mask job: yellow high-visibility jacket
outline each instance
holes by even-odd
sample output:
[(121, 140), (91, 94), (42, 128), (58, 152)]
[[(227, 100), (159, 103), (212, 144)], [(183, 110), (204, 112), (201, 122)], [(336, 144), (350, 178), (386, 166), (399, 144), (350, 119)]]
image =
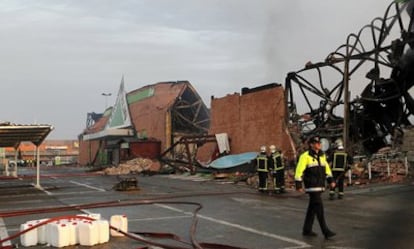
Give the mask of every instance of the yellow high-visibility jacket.
[(301, 154), (298, 163), (296, 167), (295, 176), (296, 188), (301, 188), (303, 181), (305, 188), (305, 192), (312, 192), (325, 191), (325, 182), (332, 183), (332, 172), (326, 158), (326, 155), (323, 153), (317, 153), (312, 150), (308, 150)]

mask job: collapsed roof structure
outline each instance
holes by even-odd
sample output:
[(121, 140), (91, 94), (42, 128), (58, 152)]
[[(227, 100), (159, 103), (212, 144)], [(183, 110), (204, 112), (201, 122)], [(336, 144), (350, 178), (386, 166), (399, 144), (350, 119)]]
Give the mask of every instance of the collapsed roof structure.
[[(375, 18), (370, 24), (366, 25), (357, 33), (348, 35), (346, 43), (340, 46), (326, 57), (324, 61), (316, 63), (308, 62), (303, 69), (287, 74), (285, 86), (290, 131), (297, 141), (303, 140), (311, 134), (317, 133), (333, 142), (336, 138), (343, 138), (346, 149), (357, 154), (372, 153), (385, 146), (398, 141), (403, 134), (403, 128), (411, 125), (414, 112), (414, 100), (411, 92), (414, 84), (414, 37), (413, 10), (414, 0), (407, 3), (399, 3), (395, 1), (388, 6), (383, 17)], [(361, 94), (352, 96), (350, 92), (351, 87), (354, 91), (361, 88)]]
[[(135, 155), (123, 154), (123, 150), (134, 153), (132, 146), (136, 145), (135, 150), (148, 149), (157, 150), (153, 152), (145, 152), (151, 157), (148, 153), (159, 154), (161, 150), (168, 148), (183, 136), (192, 135), (203, 135), (207, 133), (210, 122), (210, 115), (208, 109), (189, 81), (163, 82), (145, 86), (127, 93), (124, 89), (124, 83), (122, 78), (119, 92), (114, 106), (107, 109), (103, 115), (96, 120), (88, 116), (88, 124), (90, 124), (79, 137), (80, 143), (80, 149), (79, 160), (81, 165), (110, 164), (118, 164), (120, 160), (129, 159)], [(147, 146), (140, 147), (137, 143), (146, 143)]]

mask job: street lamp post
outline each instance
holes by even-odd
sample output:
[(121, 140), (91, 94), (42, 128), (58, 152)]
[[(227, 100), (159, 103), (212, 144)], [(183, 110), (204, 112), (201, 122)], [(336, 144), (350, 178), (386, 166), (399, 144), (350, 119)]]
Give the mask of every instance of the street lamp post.
[(101, 95), (105, 97), (105, 111), (107, 109), (108, 103), (108, 97), (112, 95), (111, 93), (102, 93)]

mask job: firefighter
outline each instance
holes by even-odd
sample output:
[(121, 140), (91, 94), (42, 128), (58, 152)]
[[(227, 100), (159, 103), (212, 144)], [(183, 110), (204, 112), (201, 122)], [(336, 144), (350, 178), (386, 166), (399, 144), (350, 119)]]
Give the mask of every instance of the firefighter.
[(268, 182), (267, 184), (269, 170), (268, 165), (268, 158), (266, 150), (266, 146), (261, 146), (260, 149), (260, 153), (257, 155), (256, 160), (256, 167), (258, 174), (259, 180), (259, 184), (258, 188), (259, 192), (266, 192), (268, 189)]
[(344, 184), (345, 176), (346, 172), (350, 169), (350, 165), (352, 165), (352, 159), (347, 153), (344, 149), (342, 140), (338, 138), (335, 142), (335, 146), (336, 148), (332, 156), (332, 168), (333, 178), (336, 183), (336, 186), (330, 188), (329, 197), (330, 201), (335, 199), (335, 193), (337, 189), (337, 195), (338, 199), (343, 199), (344, 195)]
[(315, 216), (317, 217), (321, 229), (326, 239), (328, 239), (336, 235), (336, 233), (332, 232), (328, 227), (325, 220), (323, 202), (321, 196), (325, 189), (325, 179), (333, 188), (335, 184), (332, 178), (332, 173), (325, 154), (321, 150), (321, 144), (319, 136), (313, 136), (308, 141), (309, 149), (301, 154), (295, 172), (295, 179), (296, 189), (301, 192), (306, 192), (309, 196), (309, 201), (302, 232), (303, 236), (318, 236), (312, 229)]
[(277, 150), (275, 145), (271, 145), (269, 148), (271, 153), (269, 157), (269, 169), (271, 172), (272, 179), (273, 181), (274, 191), (279, 194), (280, 193), (285, 193), (285, 169), (283, 159), (281, 152)]

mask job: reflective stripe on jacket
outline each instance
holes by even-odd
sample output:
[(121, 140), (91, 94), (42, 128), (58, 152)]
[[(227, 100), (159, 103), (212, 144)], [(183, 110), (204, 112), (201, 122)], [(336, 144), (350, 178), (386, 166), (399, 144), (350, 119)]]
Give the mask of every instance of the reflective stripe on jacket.
[(276, 152), (271, 155), (273, 165), (269, 166), (273, 169), (277, 171), (277, 170), (281, 170), (284, 169), (284, 164), (282, 159), (282, 155), (280, 153)]
[(302, 153), (297, 164), (295, 174), (295, 181), (299, 184), (304, 183), (306, 193), (307, 192), (317, 192), (325, 190), (325, 182), (327, 179), (329, 183), (332, 182), (332, 172), (326, 158), (325, 154), (321, 153), (317, 153), (311, 150), (309, 150), (303, 153)]
[(262, 172), (268, 172), (268, 160), (267, 156), (263, 154), (259, 154), (256, 159), (257, 171)]
[(337, 151), (333, 154), (333, 158), (332, 169), (334, 171), (343, 171), (346, 169), (347, 165), (347, 153), (343, 151)]

